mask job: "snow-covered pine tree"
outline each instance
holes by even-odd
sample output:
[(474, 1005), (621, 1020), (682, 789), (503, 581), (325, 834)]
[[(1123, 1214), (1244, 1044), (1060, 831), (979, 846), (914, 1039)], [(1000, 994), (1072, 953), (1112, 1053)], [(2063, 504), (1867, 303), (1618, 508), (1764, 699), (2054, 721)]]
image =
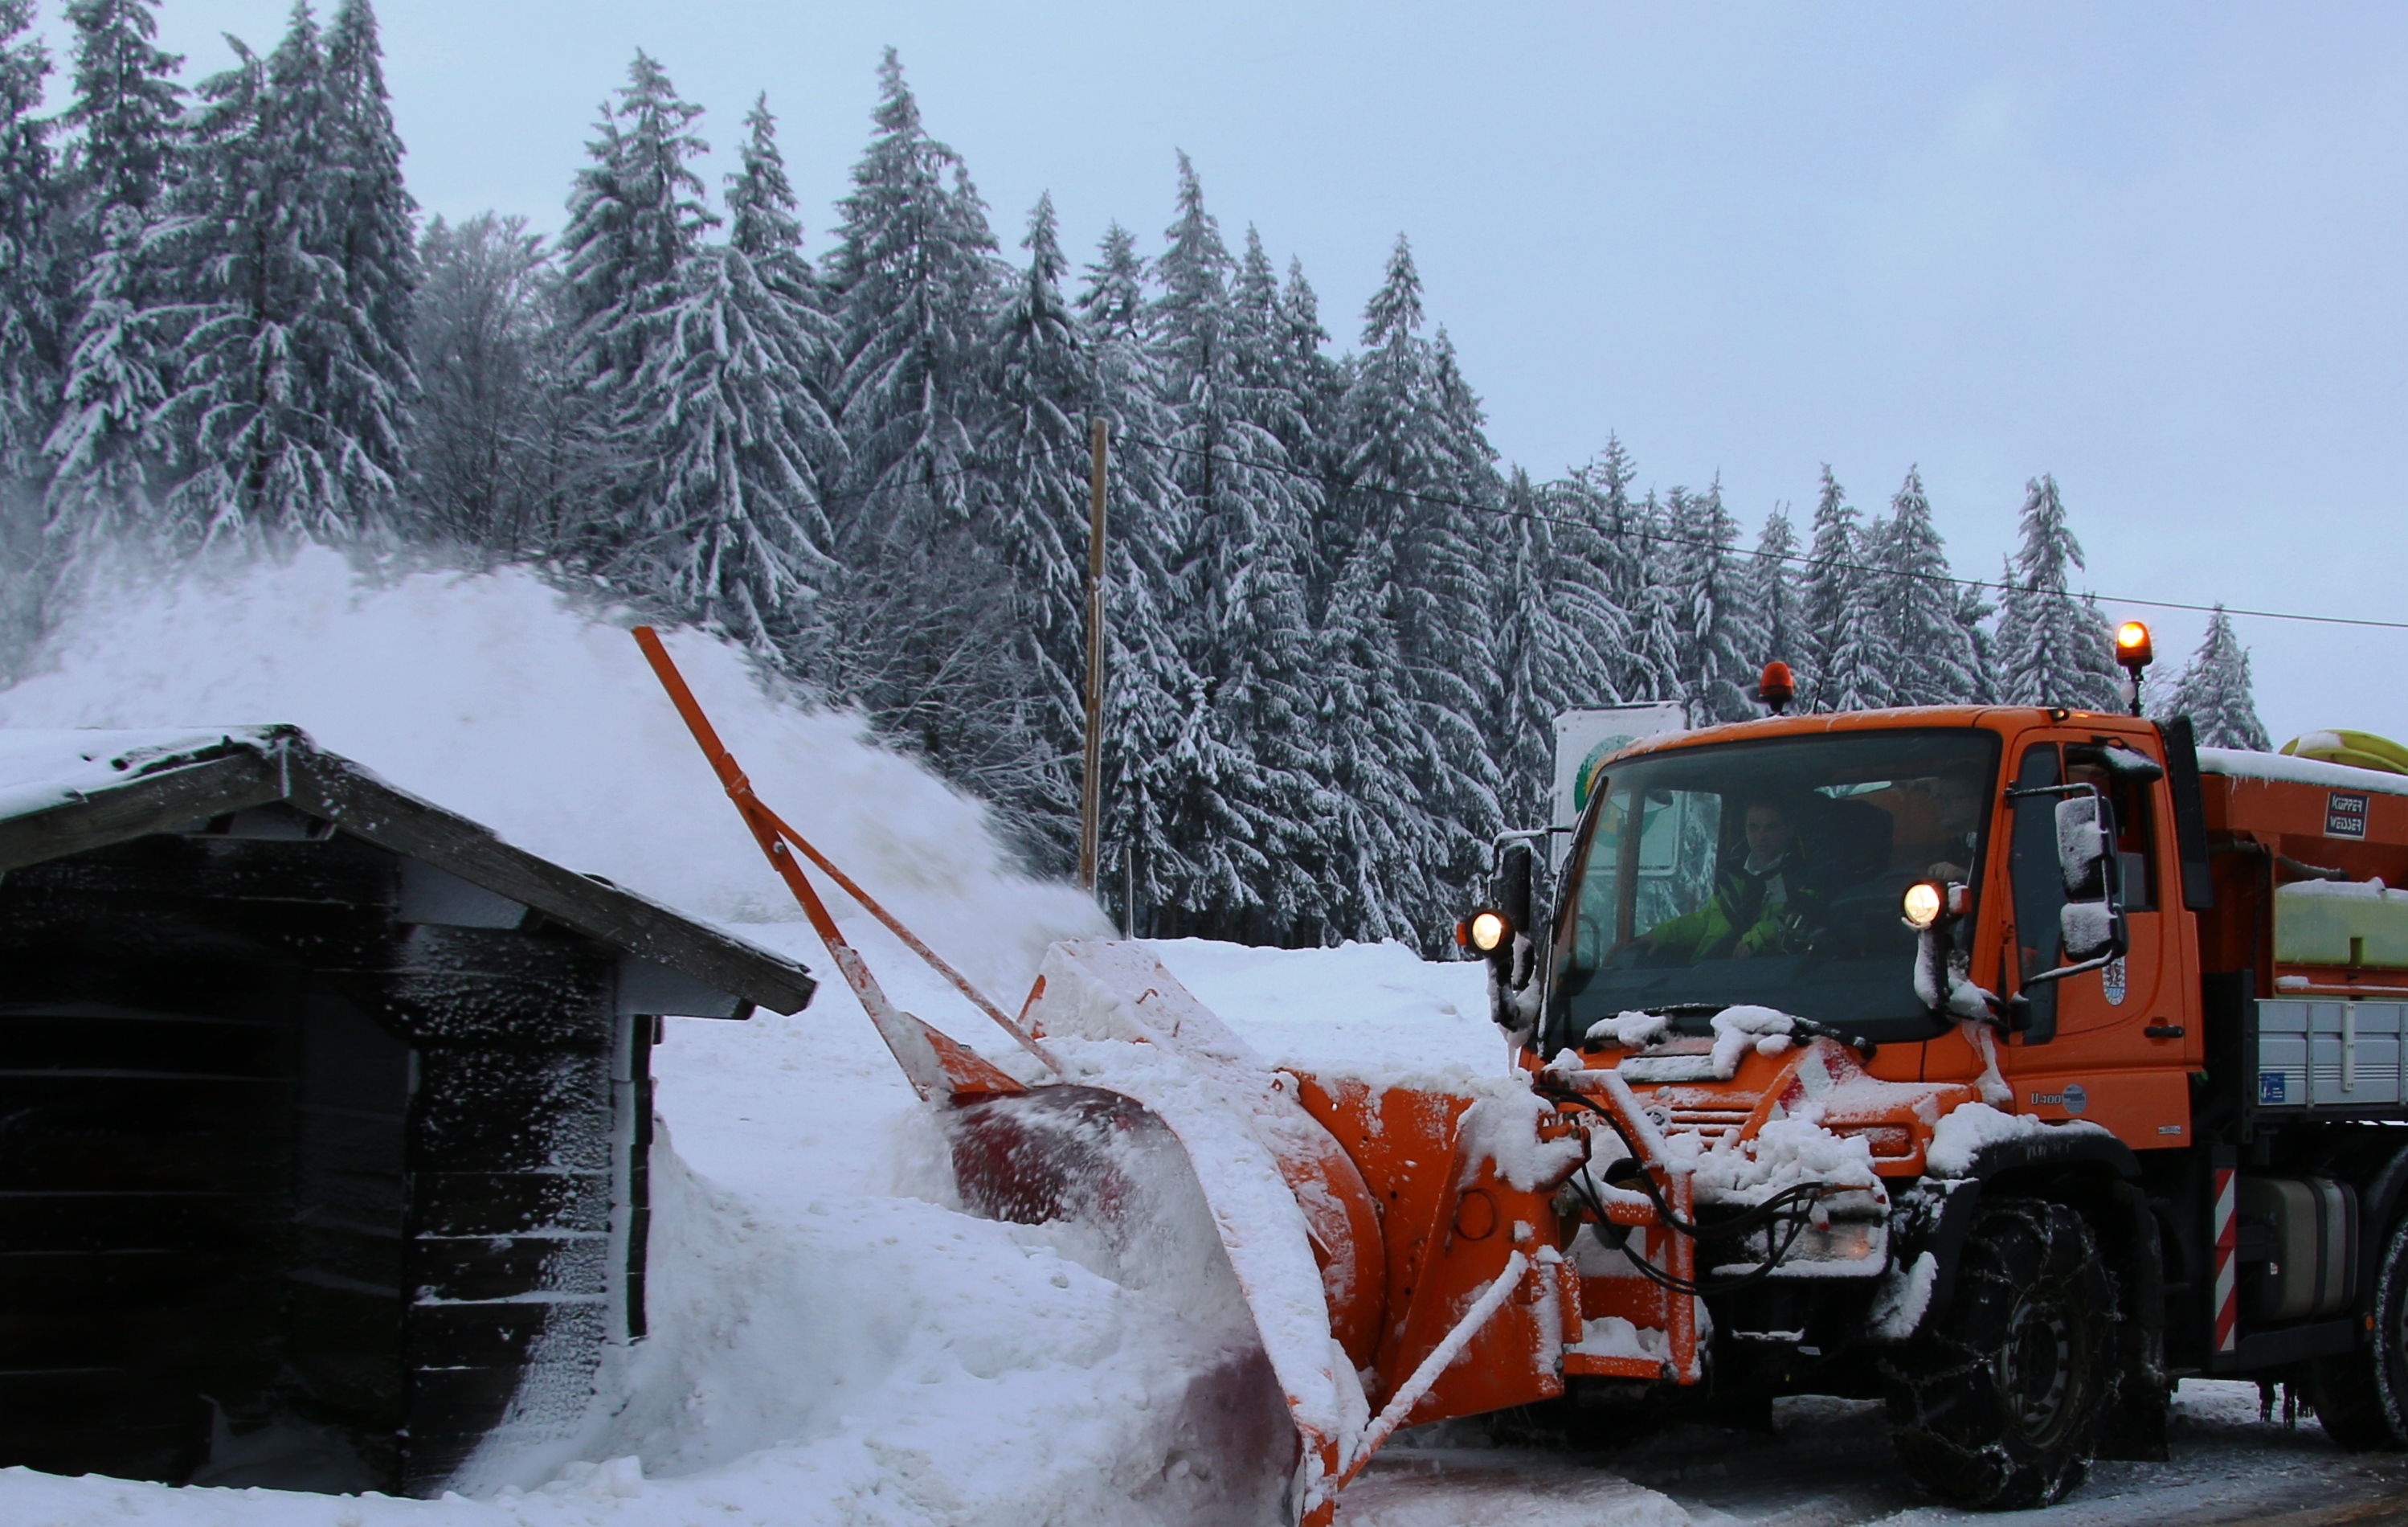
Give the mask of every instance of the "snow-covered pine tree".
[(811, 388), (810, 407), (834, 425), (824, 396), (840, 360), (840, 329), (829, 310), (831, 297), (803, 252), (803, 231), (797, 213), (797, 203), (775, 136), (775, 118), (768, 112), (764, 94), (744, 119), (748, 136), (739, 147), (739, 170), (727, 180), (728, 245), (752, 265), (755, 281), (782, 303), (807, 350), (797, 359)]
[(560, 245), (577, 384), (591, 407), (583, 453), (600, 457), (599, 492), (576, 533), (580, 555), (604, 565), (660, 535), (664, 515), (662, 465), (642, 450), (648, 434), (673, 407), (658, 360), (670, 350), (705, 232), (719, 222), (704, 204), (705, 184), (691, 163), (709, 150), (692, 125), (703, 108), (680, 97), (661, 65), (638, 50), (614, 102), (605, 105), (588, 151), (592, 163), (577, 174)]
[(382, 540), (391, 530), (397, 496), (395, 439), (372, 423), (395, 419), (401, 404), (372, 342), (376, 325), (351, 300), (344, 269), (335, 175), (343, 125), (331, 95), (322, 36), (305, 5), (273, 54), (263, 61), (236, 43), (237, 65), (204, 83), (191, 175), (178, 186), (179, 216), (165, 232), (180, 302), (171, 316), (177, 329), (166, 369), (174, 382), (159, 412), (173, 463), (161, 535), (172, 545)]
[(1140, 532), (1115, 537), (1110, 544), (1107, 590), (1108, 676), (1104, 711), (1098, 890), (1132, 937), (1162, 932), (1178, 924), (1183, 898), (1203, 877), (1181, 847), (1182, 794), (1198, 771), (1193, 756), (1211, 744), (1203, 734), (1211, 715), (1205, 684), (1188, 666), (1174, 637), (1174, 622), (1161, 601), (1170, 577), (1154, 558), (1154, 540)]
[(1006, 575), (1012, 610), (1017, 725), (1025, 731), (1025, 771), (1006, 810), (1026, 822), (1025, 835), (1041, 847), (1045, 867), (1064, 872), (1075, 861), (1083, 738), (1087, 500), (1082, 471), (1087, 447), (1088, 358), (1060, 283), (1068, 266), (1058, 242), (1058, 224), (1049, 194), (1040, 197), (1022, 243), (1029, 261), (995, 321), (992, 340), (994, 409), (976, 453), (996, 485), (992, 509), (980, 525)]
[(1553, 777), (1554, 719), (1569, 708), (1613, 704), (1612, 670), (1628, 634), (1623, 612), (1612, 605), (1595, 573), (1594, 534), (1565, 483), (1536, 488), (1518, 468), (1510, 479), (1498, 543), (1496, 648), (1500, 678), (1497, 735), (1507, 821), (1527, 825), (1545, 820)]
[(1995, 632), (1988, 622), (1998, 610), (1985, 597), (1985, 585), (1970, 582), (1960, 586), (1953, 616), (1962, 632), (1972, 661), (1972, 687), (1967, 698), (1972, 703), (1993, 703), (1998, 699), (2000, 683), (1998, 643)]
[(939, 526), (967, 519), (977, 493), (969, 456), (983, 424), (979, 415), (985, 342), (996, 296), (1004, 281), (985, 212), (955, 152), (927, 136), (896, 54), (889, 48), (880, 66), (881, 101), (872, 117), (877, 130), (853, 174), (830, 267), (841, 331), (842, 368), (836, 394), (852, 458), (850, 499), (838, 517), (840, 541), (849, 545), (923, 541)]
[(956, 154), (928, 137), (893, 50), (883, 59), (874, 133), (843, 199), (838, 247), (828, 262), (844, 356), (834, 395), (850, 460), (845, 493), (833, 506), (838, 558), (846, 565), (831, 678), (892, 733), (911, 739), (939, 770), (996, 799), (1023, 793), (1030, 752), (1021, 710), (1013, 602), (996, 598), (997, 565), (982, 522), (993, 507), (994, 470), (975, 454), (991, 416), (989, 338), (996, 308), (1014, 278), (996, 254), (984, 207)]
[(60, 378), (57, 233), (61, 220), (50, 137), (53, 123), (36, 114), (50, 61), (38, 38), (25, 36), (33, 22), (32, 0), (0, 0), (0, 684), (5, 684), (38, 638), (53, 569), (45, 544), (42, 492), (49, 463), (40, 449), (55, 414)]
[(1304, 588), (1305, 534), (1320, 508), (1316, 483), (1289, 460), (1279, 431), (1302, 427), (1296, 397), (1281, 383), (1275, 325), (1277, 283), (1257, 238), (1242, 272), (1227, 252), (1189, 159), (1180, 154), (1177, 211), (1154, 272), (1161, 290), (1148, 315), (1171, 413), (1170, 471), (1182, 497), (1182, 535), (1168, 612), (1188, 665), (1208, 685), (1213, 712), (1171, 785), (1176, 845), (1197, 882), (1174, 894), (1184, 922), (1166, 929), (1288, 942), (1321, 919), (1320, 887), (1310, 869), (1320, 757), (1312, 730), (1299, 723), (1310, 703), (1302, 691), (1311, 663)]
[(1316, 722), (1330, 752), (1330, 792), (1321, 869), (1328, 886), (1332, 927), (1326, 943), (1342, 938), (1422, 943), (1426, 910), (1442, 892), (1423, 868), (1451, 847), (1435, 828), (1410, 767), (1428, 773), (1429, 733), (1420, 723), (1394, 618), (1396, 559), (1385, 540), (1362, 540), (1339, 565), (1316, 641), (1322, 681)]
[(1197, 664), (1211, 690), (1214, 731), (1227, 740), (1240, 771), (1224, 792), (1228, 810), (1254, 822), (1263, 857), (1247, 881), (1248, 901), (1226, 905), (1220, 930), (1225, 936), (1288, 944), (1319, 941), (1330, 910), (1319, 866), (1325, 861), (1329, 753), (1313, 721), (1318, 679), (1312, 601), (1312, 531), (1325, 503), (1307, 394), (1314, 380), (1272, 266), (1252, 227), (1231, 295), (1230, 382), (1223, 394), (1235, 425), (1212, 497), (1189, 522), (1190, 571), (1210, 585), (1197, 608), (1210, 658)]
[(1759, 666), (1750, 661), (1750, 652), (1761, 644), (1761, 616), (1750, 600), (1750, 580), (1737, 550), (1739, 525), (1723, 505), (1718, 480), (1703, 494), (1692, 495), (1676, 486), (1669, 496), (1666, 516), (1670, 545), (1671, 585), (1679, 622), (1682, 696), (1698, 726), (1754, 718), (1758, 713), (1753, 697)]
[(1670, 550), (1652, 497), (1645, 503), (1634, 502), (1629, 494), (1637, 468), (1617, 437), (1611, 435), (1606, 448), (1555, 486), (1555, 492), (1573, 508), (1589, 531), (1583, 549), (1604, 603), (1618, 613), (1624, 628), (1611, 667), (1611, 689), (1627, 702), (1674, 699), (1680, 694), (1678, 626), (1663, 558)]
[(23, 506), (38, 501), (40, 479), (48, 473), (39, 449), (55, 413), (60, 373), (54, 238), (58, 210), (50, 120), (39, 115), (44, 79), (51, 68), (46, 48), (32, 32), (34, 0), (0, 0), (0, 490), (11, 500), (1, 510), (13, 525), (23, 519)]
[(326, 121), (325, 251), (341, 265), (340, 314), (348, 329), (349, 368), (356, 374), (333, 380), (328, 387), (330, 427), (337, 438), (354, 440), (386, 478), (398, 482), (406, 475), (403, 428), (405, 412), (419, 385), (408, 348), (413, 297), (420, 281), (414, 201), (405, 187), (401, 166), (404, 149), (395, 130), (383, 72), (378, 25), (370, 0), (340, 0), (325, 39)]
[(1147, 556), (1155, 566), (1168, 566), (1177, 559), (1185, 524), (1164, 445), (1176, 427), (1166, 396), (1163, 359), (1147, 341), (1149, 269), (1132, 234), (1116, 222), (1108, 226), (1074, 305), (1088, 363), (1088, 418), (1103, 417), (1111, 429), (1108, 515), (1117, 540), (1134, 536), (1147, 542)]
[(1100, 892), (1125, 930), (1150, 930), (1178, 887), (1193, 883), (1191, 869), (1171, 842), (1171, 780), (1192, 727), (1203, 713), (1203, 687), (1178, 649), (1164, 605), (1169, 576), (1164, 569), (1178, 556), (1182, 520), (1162, 442), (1174, 432), (1157, 357), (1145, 342), (1147, 270), (1133, 236), (1116, 222), (1107, 228), (1075, 304), (1088, 362), (1089, 417), (1102, 416), (1110, 426), (1107, 691), (1104, 713)]
[(1958, 614), (1961, 603), (1917, 468), (1911, 468), (1892, 501), (1890, 521), (1878, 551), (1881, 590), (1878, 606), (1892, 677), (1892, 703), (1908, 706), (1971, 703), (1980, 694), (1979, 660)]
[(1874, 580), (1867, 557), (1860, 517), (1828, 466), (1824, 468), (1804, 582), (1803, 601), (1812, 645), (1811, 687), (1801, 685), (1811, 709), (1821, 711), (1869, 709), (1891, 704)]
[[(1283, 439), (1292, 463), (1314, 476), (1325, 506), (1335, 498), (1342, 482), (1343, 422), (1348, 365), (1328, 353), (1332, 338), (1320, 321), (1318, 296), (1306, 277), (1300, 260), (1292, 256), (1278, 298), (1283, 380), (1297, 400), (1302, 427), (1296, 437)], [(1335, 574), (1327, 558), (1324, 524), (1317, 521), (1308, 536), (1307, 588), (1309, 611), (1317, 627)]]
[(172, 181), (184, 94), (174, 79), (183, 60), (155, 47), (157, 0), (70, 0), (64, 14), (73, 33), (74, 99), (59, 122), (72, 136), (63, 166), (70, 222), (79, 241), (72, 252), (84, 257), (103, 240), (107, 209), (123, 206), (147, 216), (157, 207), (162, 191)]
[(149, 238), (153, 216), (163, 210), (181, 136), (182, 91), (173, 79), (182, 60), (155, 47), (157, 0), (72, 0), (64, 11), (71, 32), (75, 97), (59, 121), (71, 134), (60, 168), (62, 209), (56, 223), (62, 268), (74, 273), (72, 291), (61, 305), (65, 351), (59, 412), (43, 445), (53, 465), (45, 507), (49, 543), (70, 555), (136, 529), (147, 535), (152, 521), (150, 468), (159, 448), (150, 423), (165, 396), (160, 349), (162, 315), (153, 313), (163, 253)]
[(2166, 716), (2188, 715), (2200, 745), (2272, 752), (2271, 739), (2256, 711), (2248, 654), (2238, 641), (2230, 618), (2220, 603), (2215, 606), (2203, 639), (2160, 709)]
[(2069, 526), (2057, 486), (2050, 474), (2030, 481), (2020, 520), (2021, 541), (2011, 567), (2000, 618), (2001, 700), (2010, 704), (2059, 706), (2096, 711), (2121, 709), (2111, 641), (2105, 623), (2094, 605), (2070, 592), (2070, 570), (2084, 567), (2082, 552)]
[(1800, 555), (1795, 528), (1784, 508), (1777, 508), (1767, 515), (1749, 562), (1752, 597), (1757, 612), (1760, 652), (1753, 655), (1760, 664), (1777, 660), (1797, 667), (1806, 641), (1802, 603), (1794, 567)]
[(739, 169), (728, 177), (726, 202), (735, 223), (728, 243), (689, 252), (676, 283), (680, 294), (666, 329), (625, 396), (641, 409), (626, 421), (656, 474), (632, 519), (616, 564), (693, 618), (794, 656), (816, 647), (821, 593), (835, 570), (822, 502), (824, 471), (841, 458), (838, 435), (811, 387), (827, 355), (827, 333), (801, 285), (800, 230), (765, 98), (748, 115)]
[(1404, 668), (1395, 688), (1408, 704), (1409, 745), (1393, 765), (1412, 786), (1419, 808), (1400, 860), (1386, 867), (1397, 900), (1417, 925), (1416, 941), (1430, 946), (1487, 869), (1489, 841), (1501, 827), (1500, 776), (1480, 721), (1496, 711), (1489, 612), (1493, 606), (1483, 554), (1501, 491), (1477, 399), (1460, 375), (1450, 342), (1423, 339), (1421, 288), (1407, 240), (1399, 236), (1381, 288), (1366, 306), (1362, 357), (1348, 393), (1340, 518), (1350, 557), (1386, 568), (1384, 618), (1394, 627), (1394, 653)]
[(43, 444), (55, 464), (45, 498), (46, 539), (58, 555), (72, 560), (122, 538), (146, 539), (155, 529), (151, 471), (162, 452), (152, 423), (165, 399), (158, 317), (142, 304), (150, 284), (144, 215), (129, 205), (109, 208), (103, 238), (76, 290), (80, 306), (58, 422)]

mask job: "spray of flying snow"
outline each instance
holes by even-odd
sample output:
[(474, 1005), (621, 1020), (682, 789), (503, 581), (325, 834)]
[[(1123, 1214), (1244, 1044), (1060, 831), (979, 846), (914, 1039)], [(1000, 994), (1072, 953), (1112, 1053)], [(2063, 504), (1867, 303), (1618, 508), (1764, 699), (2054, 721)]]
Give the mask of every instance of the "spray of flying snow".
[[(528, 571), (422, 574), (373, 587), (334, 552), (311, 549), (282, 564), (253, 564), (110, 598), (88, 595), (62, 624), (43, 670), (0, 695), (0, 727), (140, 727), (290, 722), (399, 785), (492, 827), (518, 845), (722, 923), (793, 923), (801, 914), (758, 852), (618, 618), (587, 616)], [(690, 630), (669, 635), (669, 650), (764, 798), (915, 929), (945, 929), (939, 950), (995, 991), (1016, 998), (1052, 940), (1107, 932), (1099, 913), (1072, 888), (1030, 881), (1010, 869), (980, 806), (915, 765), (867, 742), (857, 716), (801, 707), (774, 696), (734, 647)]]

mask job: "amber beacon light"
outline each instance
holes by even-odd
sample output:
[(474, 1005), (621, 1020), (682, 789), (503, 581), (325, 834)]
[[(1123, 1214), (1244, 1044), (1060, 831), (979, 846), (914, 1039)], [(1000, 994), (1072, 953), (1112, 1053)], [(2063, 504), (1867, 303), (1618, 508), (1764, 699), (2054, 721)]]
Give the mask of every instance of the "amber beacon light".
[(2153, 643), (2149, 628), (2140, 621), (2126, 621), (2115, 630), (2114, 644), (2116, 660), (2128, 675), (2131, 714), (2138, 716), (2143, 713), (2143, 673), (2153, 659)]
[(1756, 698), (1775, 715), (1783, 713), (1795, 698), (1796, 687), (1791, 670), (1784, 662), (1775, 660), (1767, 663), (1762, 671)]
[(2136, 673), (2153, 661), (2153, 647), (2151, 635), (2147, 627), (2140, 621), (2127, 621), (2118, 627), (2115, 640), (2117, 660), (2121, 666)]

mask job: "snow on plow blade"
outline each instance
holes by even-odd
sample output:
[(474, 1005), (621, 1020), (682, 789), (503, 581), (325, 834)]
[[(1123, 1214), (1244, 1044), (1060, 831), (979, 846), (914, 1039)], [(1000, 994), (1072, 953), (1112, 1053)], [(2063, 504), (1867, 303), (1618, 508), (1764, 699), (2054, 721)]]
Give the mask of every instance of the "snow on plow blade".
[[(1298, 1446), (1290, 1504), (1303, 1523), (1331, 1521), (1338, 1492), (1398, 1426), (1523, 1404), (1561, 1393), (1558, 1354), (1581, 1336), (1571, 1267), (1557, 1252), (1549, 1192), (1584, 1157), (1579, 1137), (1541, 1128), (1553, 1111), (1517, 1076), (1452, 1093), (1321, 1078), (1270, 1067), (1138, 943), (1059, 943), (1048, 952), (1022, 1018), (1069, 1078), (1014, 1098), (969, 1101), (953, 1111), (953, 1155), (967, 1201), (1012, 1218), (1055, 1207), (1111, 1216), (1128, 1200), (1111, 1143), (1153, 1124), (1175, 1137), (1193, 1171), (1297, 1427)], [(1366, 1167), (1386, 1187), (1375, 1195)]]

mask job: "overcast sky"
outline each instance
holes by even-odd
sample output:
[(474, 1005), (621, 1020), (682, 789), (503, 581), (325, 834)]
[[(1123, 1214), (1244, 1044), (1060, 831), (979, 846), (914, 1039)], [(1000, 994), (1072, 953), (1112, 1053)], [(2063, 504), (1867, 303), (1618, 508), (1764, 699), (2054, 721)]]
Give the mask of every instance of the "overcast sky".
[[(777, 111), (815, 256), (867, 130), (880, 48), (897, 46), (931, 131), (964, 153), (1010, 253), (1038, 194), (1051, 189), (1078, 259), (1115, 217), (1158, 249), (1183, 147), (1234, 245), (1254, 223), (1279, 261), (1299, 255), (1343, 344), (1399, 230), (1411, 235), (1432, 316), (1453, 334), (1503, 455), (1544, 476), (1587, 457), (1616, 431), (1656, 486), (1713, 479), (1752, 530), (1778, 501), (1809, 513), (1823, 462), (1870, 511), (1919, 463), (1959, 572), (1994, 575), (2029, 476), (2056, 473), (2101, 594), (2401, 620), (2408, 199), (2408, 8), (2396, 6), (1364, 4), (804, 4), (728, 0), (385, 0), (380, 15), (412, 191), (428, 212), (517, 211), (553, 230), (597, 108), (638, 46), (661, 59), (724, 150), (756, 92)], [(2408, 633), (2244, 620), (2261, 711), (2277, 742), (2311, 727), (2358, 726), (2408, 740), (2408, 692), (2366, 677), (2408, 670)], [(226, 31), (265, 50), (284, 27), (288, 0), (165, 0), (163, 36), (196, 77), (227, 62)], [(2153, 621), (2170, 664), (2188, 654), (2203, 621), (2110, 603)]]

